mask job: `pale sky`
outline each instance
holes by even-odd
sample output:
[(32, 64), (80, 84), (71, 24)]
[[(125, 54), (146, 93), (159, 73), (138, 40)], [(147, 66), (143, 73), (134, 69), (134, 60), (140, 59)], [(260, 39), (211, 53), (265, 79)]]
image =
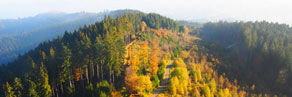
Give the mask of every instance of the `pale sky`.
[(66, 12), (70, 13), (83, 11), (88, 12), (101, 12), (106, 10), (127, 9), (134, 9), (139, 10), (145, 12), (153, 12), (161, 14), (172, 18), (181, 20), (182, 19), (186, 20), (197, 19), (218, 19), (231, 18), (237, 20), (252, 21), (259, 20), (259, 21), (263, 20), (276, 22), (283, 23), (292, 24), (292, 0), (0, 0), (0, 19), (17, 18), (21, 18), (35, 15), (41, 13), (58, 11), (59, 12)]

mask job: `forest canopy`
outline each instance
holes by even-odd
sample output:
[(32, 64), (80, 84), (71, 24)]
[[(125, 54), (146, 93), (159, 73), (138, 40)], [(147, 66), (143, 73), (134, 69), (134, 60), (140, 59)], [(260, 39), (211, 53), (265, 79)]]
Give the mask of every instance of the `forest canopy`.
[(220, 67), (223, 72), (227, 72), (231, 76), (236, 78), (240, 80), (244, 80), (243, 82), (250, 84), (256, 84), (259, 92), (261, 91), (277, 93), (282, 94), (282, 93), (291, 95), (291, 85), (292, 57), (292, 28), (288, 25), (285, 24), (271, 23), (263, 21), (264, 22), (238, 22), (230, 23), (226, 22), (210, 23), (205, 24), (201, 31), (201, 38), (205, 39), (206, 47), (213, 51), (224, 61), (225, 65), (224, 67)]
[(226, 22), (208, 23), (202, 25), (183, 22), (184, 25), (164, 16), (154, 13), (133, 12), (113, 17), (109, 16), (105, 16), (103, 20), (90, 25), (86, 25), (72, 32), (65, 31), (63, 36), (53, 40), (44, 42), (40, 44), (34, 49), (20, 56), (14, 62), (0, 66), (0, 93), (0, 97), (122, 97), (147, 97), (151, 96), (158, 97), (188, 96), (195, 97), (242, 97), (287, 96), (291, 96), (291, 68), (292, 64), (291, 49), (291, 29), (288, 25), (264, 22), (238, 22), (230, 23)]

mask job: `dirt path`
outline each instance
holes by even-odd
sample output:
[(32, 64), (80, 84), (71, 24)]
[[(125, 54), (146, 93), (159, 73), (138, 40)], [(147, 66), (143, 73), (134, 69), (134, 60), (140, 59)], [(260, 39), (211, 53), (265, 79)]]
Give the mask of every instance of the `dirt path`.
[(153, 97), (157, 97), (158, 95), (159, 94), (164, 92), (167, 88), (168, 82), (169, 82), (170, 74), (170, 69), (174, 66), (172, 65), (174, 61), (175, 60), (172, 60), (169, 62), (168, 63), (165, 70), (164, 78), (161, 83), (157, 90), (150, 96)]

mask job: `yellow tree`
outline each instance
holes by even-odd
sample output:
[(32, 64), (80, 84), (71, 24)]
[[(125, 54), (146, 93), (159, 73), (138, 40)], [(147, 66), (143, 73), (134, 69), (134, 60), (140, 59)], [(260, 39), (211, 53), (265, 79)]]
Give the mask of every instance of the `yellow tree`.
[(177, 77), (172, 77), (170, 80), (169, 88), (172, 94), (172, 95), (176, 95), (177, 93), (177, 86), (179, 85), (179, 81)]
[(151, 92), (152, 88), (152, 83), (149, 76), (143, 75), (142, 76), (138, 76), (137, 80), (136, 78), (137, 86), (133, 89), (135, 90), (139, 93), (137, 94), (141, 94), (145, 92)]
[(142, 94), (145, 92), (151, 92), (152, 88), (152, 83), (149, 76), (143, 75), (137, 75), (138, 67), (134, 65), (132, 65), (127, 68), (126, 67), (126, 71), (125, 82), (127, 86), (131, 93), (135, 93)]
[(137, 85), (136, 78), (137, 80), (138, 76), (136, 73), (138, 69), (138, 67), (134, 65), (132, 65), (126, 68), (126, 70), (125, 79), (124, 79), (127, 86), (130, 91), (131, 92), (135, 92), (135, 88)]
[(156, 75), (159, 68), (158, 66), (159, 58), (159, 52), (160, 50), (159, 43), (158, 39), (155, 39), (153, 43), (152, 41), (152, 52), (150, 56), (150, 61), (149, 62), (150, 68), (151, 66), (150, 72), (152, 75)]
[(224, 88), (226, 89), (220, 89), (218, 94), (220, 94), (217, 96), (222, 97), (232, 97), (232, 96), (228, 88)]
[(189, 82), (190, 82), (188, 70), (184, 67), (176, 67), (172, 73), (171, 72), (172, 79), (171, 77), (170, 88), (171, 89), (173, 94), (177, 94), (184, 95), (188, 94), (188, 90)]
[(192, 97), (200, 97), (201, 96), (199, 88), (195, 86), (192, 90), (191, 95), (192, 93)]
[(217, 86), (215, 81), (216, 80), (212, 79), (209, 84), (210, 90), (210, 91), (213, 95), (216, 91), (217, 89), (216, 85)]
[(203, 88), (203, 95), (206, 97), (213, 97), (213, 96), (209, 87), (210, 86), (205, 85)]
[(139, 56), (141, 61), (141, 65), (146, 66), (149, 64), (149, 49), (148, 42), (146, 41), (144, 41), (140, 43), (139, 53), (140, 51)]
[(179, 58), (175, 60), (173, 64), (175, 65), (173, 66), (180, 67), (186, 67), (186, 65), (182, 58)]
[(146, 32), (147, 24), (143, 21), (142, 20), (141, 26), (141, 30), (142, 32)]
[(193, 64), (191, 68), (192, 70), (192, 74), (194, 79), (193, 79), (195, 83), (196, 83), (202, 79), (201, 67), (200, 69), (199, 65), (201, 64)]

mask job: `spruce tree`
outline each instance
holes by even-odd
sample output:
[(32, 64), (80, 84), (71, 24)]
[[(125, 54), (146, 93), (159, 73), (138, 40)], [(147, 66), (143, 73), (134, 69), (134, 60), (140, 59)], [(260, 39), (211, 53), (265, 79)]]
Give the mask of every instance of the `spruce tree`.
[(15, 92), (15, 96), (18, 97), (23, 97), (23, 93), (22, 93), (24, 89), (24, 85), (23, 87), (21, 79), (16, 77), (14, 80), (13, 87)]
[(15, 97), (15, 95), (13, 94), (15, 94), (13, 90), (13, 88), (7, 81), (6, 83), (3, 88), (4, 88), (5, 96), (6, 97)]
[(43, 63), (42, 63), (40, 68), (39, 71), (39, 83), (38, 81), (39, 87), (39, 91), (41, 92), (38, 94), (42, 97), (51, 97), (52, 93), (51, 87), (49, 83), (49, 78), (47, 72), (47, 70)]

